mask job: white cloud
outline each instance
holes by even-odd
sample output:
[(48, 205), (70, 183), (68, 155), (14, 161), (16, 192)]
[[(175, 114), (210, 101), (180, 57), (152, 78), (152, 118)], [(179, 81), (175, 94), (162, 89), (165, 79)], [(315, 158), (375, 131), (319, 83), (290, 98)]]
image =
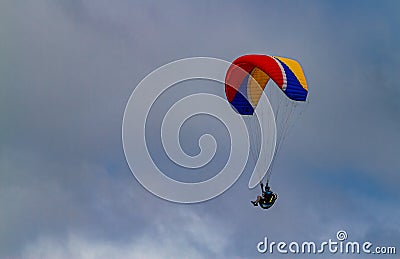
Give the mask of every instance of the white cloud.
[(198, 215), (188, 210), (177, 210), (176, 213), (171, 213), (165, 217), (160, 214), (154, 225), (155, 229), (141, 236), (133, 238), (133, 241), (125, 242), (116, 242), (99, 238), (88, 238), (78, 233), (71, 233), (64, 238), (48, 236), (41, 236), (24, 247), (21, 254), (21, 258), (74, 258), (78, 259), (105, 258), (144, 258), (148, 259), (187, 258), (193, 259), (202, 258), (224, 258), (230, 236), (223, 223), (209, 217)]

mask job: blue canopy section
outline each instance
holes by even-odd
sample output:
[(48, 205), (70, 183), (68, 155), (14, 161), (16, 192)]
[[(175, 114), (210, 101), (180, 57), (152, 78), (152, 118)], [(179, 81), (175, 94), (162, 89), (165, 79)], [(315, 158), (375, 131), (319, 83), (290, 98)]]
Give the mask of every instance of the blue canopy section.
[(247, 75), (243, 80), (240, 86), (233, 99), (230, 103), (239, 114), (244, 115), (253, 115), (254, 111), (254, 109), (247, 99), (247, 83), (250, 75)]
[(287, 82), (287, 86), (285, 92), (286, 95), (291, 99), (297, 101), (305, 101), (308, 93), (308, 91), (302, 87), (297, 77), (285, 63), (276, 58), (280, 63), (284, 69), (285, 71)]

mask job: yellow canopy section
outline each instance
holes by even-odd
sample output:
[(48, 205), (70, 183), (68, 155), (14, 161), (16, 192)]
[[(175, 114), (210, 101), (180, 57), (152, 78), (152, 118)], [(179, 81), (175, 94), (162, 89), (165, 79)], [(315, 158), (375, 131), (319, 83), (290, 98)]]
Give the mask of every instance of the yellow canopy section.
[(295, 60), (283, 57), (274, 56), (283, 62), (290, 68), (297, 78), (304, 89), (308, 91), (308, 88), (305, 76), (300, 64)]
[(247, 86), (247, 96), (248, 96), (253, 107), (256, 107), (263, 92), (270, 78), (267, 74), (260, 69), (256, 67), (255, 67), (250, 74), (251, 76), (248, 81)]

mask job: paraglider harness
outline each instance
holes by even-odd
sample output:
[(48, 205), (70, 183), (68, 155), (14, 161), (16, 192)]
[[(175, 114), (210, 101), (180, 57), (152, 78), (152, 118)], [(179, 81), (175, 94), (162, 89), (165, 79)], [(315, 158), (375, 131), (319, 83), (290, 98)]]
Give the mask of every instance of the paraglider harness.
[(277, 198), (277, 194), (272, 192), (267, 182), (266, 185), (265, 190), (262, 182), (260, 182), (260, 186), (262, 191), (262, 197), (259, 202), (260, 207), (264, 209), (269, 209), (274, 203)]

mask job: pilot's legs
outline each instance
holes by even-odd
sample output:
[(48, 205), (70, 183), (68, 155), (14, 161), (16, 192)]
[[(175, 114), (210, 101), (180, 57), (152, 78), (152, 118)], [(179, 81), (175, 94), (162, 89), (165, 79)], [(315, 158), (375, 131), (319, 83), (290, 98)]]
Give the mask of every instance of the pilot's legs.
[(254, 206), (258, 206), (259, 203), (262, 198), (261, 196), (258, 196), (256, 200), (257, 201), (251, 201), (251, 202)]

